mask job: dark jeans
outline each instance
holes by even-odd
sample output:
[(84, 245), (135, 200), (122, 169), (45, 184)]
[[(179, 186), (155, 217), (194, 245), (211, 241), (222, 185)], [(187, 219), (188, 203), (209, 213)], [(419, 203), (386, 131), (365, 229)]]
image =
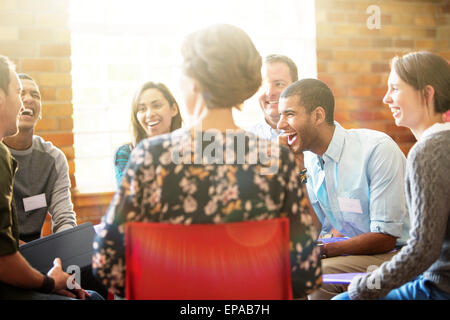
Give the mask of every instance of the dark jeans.
[(89, 268), (83, 268), (81, 271), (81, 282), (80, 284), (82, 288), (86, 290), (90, 290), (94, 291), (100, 295), (106, 300), (108, 295), (107, 289), (104, 287), (96, 277), (94, 277), (91, 266), (87, 267)]
[[(445, 292), (441, 290), (430, 281), (426, 279), (422, 275), (403, 285), (398, 288), (391, 291), (384, 297), (379, 298), (379, 300), (450, 300), (450, 293)], [(334, 297), (333, 300), (351, 300), (347, 291)]]

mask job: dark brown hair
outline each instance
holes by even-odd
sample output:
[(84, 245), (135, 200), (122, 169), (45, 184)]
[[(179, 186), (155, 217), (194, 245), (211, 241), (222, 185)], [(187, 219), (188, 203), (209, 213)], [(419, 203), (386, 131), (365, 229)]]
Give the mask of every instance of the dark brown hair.
[(300, 106), (304, 107), (309, 115), (316, 107), (321, 106), (325, 111), (327, 124), (332, 125), (334, 122), (334, 110), (335, 102), (333, 94), (329, 87), (323, 82), (317, 79), (303, 79), (290, 84), (282, 93), (280, 98), (286, 98), (292, 96), (298, 96)]
[(450, 109), (450, 66), (448, 62), (436, 54), (423, 51), (409, 53), (401, 57), (396, 57), (392, 59), (392, 67), (402, 80), (417, 90), (420, 91), (422, 96), (425, 97), (425, 93), (424, 89), (428, 84), (434, 88), (434, 108), (436, 113), (444, 113)]
[(133, 138), (133, 145), (136, 146), (139, 142), (147, 137), (147, 133), (142, 127), (137, 118), (137, 108), (141, 94), (146, 90), (151, 89), (156, 89), (160, 91), (168, 102), (171, 107), (175, 107), (177, 110), (177, 116), (172, 117), (170, 131), (171, 132), (182, 127), (182, 119), (179, 108), (178, 104), (170, 91), (164, 84), (152, 82), (151, 81), (143, 84), (138, 90), (134, 96), (132, 101), (131, 116), (131, 127)]
[(19, 79), (30, 80), (34, 82), (35, 84), (36, 82), (32, 77), (27, 74), (23, 73), (19, 73), (18, 76)]
[(183, 63), (183, 72), (198, 82), (204, 99), (208, 108), (219, 108), (236, 106), (241, 104), (258, 90), (262, 83), (261, 72), (262, 58), (248, 35), (238, 27), (226, 24), (217, 24), (191, 34), (186, 38), (182, 47)]

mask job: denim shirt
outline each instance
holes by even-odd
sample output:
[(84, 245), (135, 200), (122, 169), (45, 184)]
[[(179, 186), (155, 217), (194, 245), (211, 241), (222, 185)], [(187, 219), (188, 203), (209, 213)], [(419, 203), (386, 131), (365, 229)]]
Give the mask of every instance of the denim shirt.
[(406, 159), (396, 143), (387, 135), (381, 132), (367, 129), (344, 129), (335, 121), (335, 130), (331, 141), (325, 154), (321, 157), (310, 152), (305, 152), (305, 166), (308, 172), (308, 179), (307, 188), (312, 205), (318, 218), (322, 224), (322, 234), (328, 232), (334, 228), (347, 237), (351, 237), (370, 232), (388, 234), (398, 238), (397, 245), (404, 245), (409, 237), (410, 221), (406, 207), (404, 185)]

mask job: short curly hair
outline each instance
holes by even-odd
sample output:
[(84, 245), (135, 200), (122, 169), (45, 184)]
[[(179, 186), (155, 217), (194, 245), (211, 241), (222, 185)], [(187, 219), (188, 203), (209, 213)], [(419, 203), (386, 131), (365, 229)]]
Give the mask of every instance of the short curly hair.
[(265, 57), (265, 64), (278, 63), (284, 63), (289, 69), (291, 79), (292, 83), (298, 80), (298, 70), (296, 65), (293, 60), (288, 57), (284, 55), (278, 54), (271, 54)]
[(222, 108), (238, 106), (257, 92), (261, 85), (262, 80), (261, 73), (262, 59), (249, 36), (240, 28), (226, 24), (217, 24), (192, 33), (186, 37), (182, 47), (183, 63), (183, 72), (188, 76), (196, 80), (199, 85), (208, 108)]
[(320, 106), (325, 110), (326, 118), (325, 116), (326, 123), (333, 126), (334, 120), (334, 112), (335, 102), (333, 94), (331, 90), (326, 83), (318, 79), (306, 78), (297, 81), (288, 86), (281, 94), (281, 98), (287, 98), (293, 96), (297, 96), (299, 99), (299, 105), (305, 108), (306, 112), (309, 114)]

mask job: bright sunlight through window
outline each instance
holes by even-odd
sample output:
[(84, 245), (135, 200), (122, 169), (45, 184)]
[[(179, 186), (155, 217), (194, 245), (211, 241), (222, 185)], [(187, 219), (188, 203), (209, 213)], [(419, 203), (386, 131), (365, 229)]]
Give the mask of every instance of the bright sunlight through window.
[[(76, 177), (78, 190), (83, 193), (111, 191), (115, 189), (113, 159), (114, 150), (124, 143), (132, 141), (129, 132), (131, 100), (139, 85), (147, 81), (164, 82), (175, 96), (183, 112), (183, 101), (179, 88), (179, 79), (181, 58), (180, 47), (185, 35), (198, 29), (216, 23), (229, 23), (240, 27), (248, 33), (262, 56), (274, 53), (287, 55), (295, 61), (299, 69), (299, 78), (316, 77), (315, 16), (314, 0), (191, 0), (187, 1), (177, 0), (151, 1), (143, 0), (72, 0), (70, 7), (70, 21), (72, 44), (72, 70)], [(247, 128), (264, 119), (255, 96), (245, 103), (242, 111), (234, 113), (238, 125)]]

